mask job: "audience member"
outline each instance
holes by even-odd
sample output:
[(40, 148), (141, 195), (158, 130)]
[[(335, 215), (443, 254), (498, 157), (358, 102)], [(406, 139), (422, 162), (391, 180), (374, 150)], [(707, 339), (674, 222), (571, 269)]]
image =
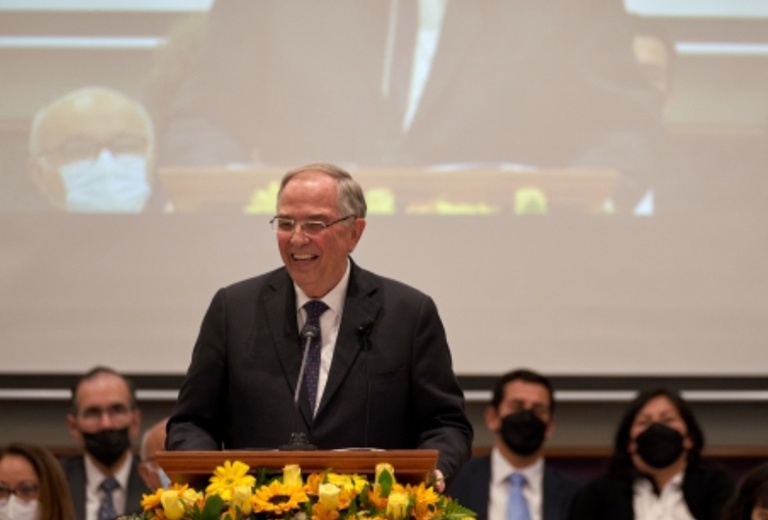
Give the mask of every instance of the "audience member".
[[(529, 518), (533, 520), (566, 520), (571, 501), (580, 486), (544, 463), (544, 444), (551, 436), (555, 426), (554, 413), (555, 403), (552, 385), (548, 378), (529, 370), (519, 369), (504, 374), (495, 384), (491, 401), (485, 412), (486, 427), (494, 433), (494, 444), (490, 456), (475, 457), (464, 465), (448, 492), (461, 503), (476, 512), (479, 520), (513, 520), (517, 518)], [(515, 486), (518, 476), (522, 477), (520, 486)], [(513, 516), (524, 511), (529, 516)]]
[(704, 461), (700, 455), (704, 446), (704, 435), (688, 404), (676, 392), (661, 388), (642, 392), (630, 405), (619, 424), (614, 443), (614, 450), (608, 473), (594, 480), (578, 493), (574, 500), (569, 518), (573, 520), (644, 520), (664, 518), (695, 520), (717, 520), (733, 491), (733, 483), (727, 474)]
[(87, 87), (64, 95), (39, 111), (33, 120), (29, 145), (28, 171), (38, 189), (54, 207), (72, 212), (113, 212), (136, 213), (162, 203), (158, 200), (149, 202), (154, 179), (155, 145), (152, 121), (142, 105), (119, 92), (101, 87)]
[[(284, 176), (277, 197), (277, 215), (271, 220), (284, 267), (218, 290), (203, 321), (188, 371), (169, 423), (167, 446), (169, 450), (205, 450), (248, 448), (277, 448), (288, 443), (292, 433), (305, 433), (311, 443), (322, 449), (358, 447), (437, 449), (439, 471), (452, 478), (471, 453), (472, 427), (464, 412), (464, 396), (454, 373), (445, 331), (432, 298), (408, 286), (361, 269), (350, 257), (366, 228), (366, 204), (361, 187), (346, 171), (328, 164), (313, 164), (294, 169)], [(303, 384), (296, 392), (303, 360), (301, 346), (310, 343)]]
[(132, 383), (113, 369), (99, 366), (92, 369), (77, 380), (72, 390), (72, 401), (71, 410), (67, 417), (67, 423), (70, 433), (84, 448), (84, 454), (63, 459), (61, 463), (68, 480), (76, 513), (79, 520), (98, 520), (140, 510), (141, 495), (150, 491), (143, 482), (138, 470), (139, 460), (132, 452), (131, 441), (139, 436), (141, 415), (136, 402)]
[(761, 464), (743, 477), (739, 484), (738, 489), (726, 508), (726, 512), (721, 520), (768, 520), (768, 464)]
[(24, 443), (13, 443), (0, 450), (0, 520), (75, 520), (75, 514), (66, 480), (61, 468), (52, 454), (42, 447)]
[(157, 462), (156, 453), (165, 449), (166, 431), (168, 418), (164, 418), (156, 423), (146, 431), (142, 437), (140, 448), (140, 458), (139, 471), (144, 481), (149, 489), (154, 490), (161, 488), (167, 488), (170, 484), (170, 480), (167, 475)]

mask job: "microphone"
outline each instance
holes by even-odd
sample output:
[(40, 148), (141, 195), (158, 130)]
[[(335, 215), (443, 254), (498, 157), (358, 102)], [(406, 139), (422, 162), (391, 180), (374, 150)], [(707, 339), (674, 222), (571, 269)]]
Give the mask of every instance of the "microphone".
[[(304, 374), (311, 342), (320, 335), (320, 331), (315, 325), (306, 324), (301, 331), (300, 336), (304, 346), (301, 364), (294, 394), (294, 405), (297, 417), (300, 418), (300, 407), (299, 402), (301, 390), (304, 380)], [(296, 431), (291, 434), (289, 443), (280, 447), (280, 450), (293, 451), (310, 451), (315, 450), (318, 448), (310, 443), (306, 435), (303, 431)]]

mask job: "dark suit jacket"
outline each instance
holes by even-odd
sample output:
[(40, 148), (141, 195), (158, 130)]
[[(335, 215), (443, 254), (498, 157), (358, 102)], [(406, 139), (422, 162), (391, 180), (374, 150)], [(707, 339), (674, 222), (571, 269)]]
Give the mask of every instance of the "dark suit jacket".
[(473, 430), (464, 412), (463, 393), (456, 380), (444, 329), (432, 299), (412, 288), (361, 269), (353, 263), (343, 312), (328, 380), (314, 420), (303, 388), (299, 412), (295, 411), (293, 397), (302, 360), (293, 283), (284, 268), (218, 290), (203, 321), (192, 359), (168, 427), (167, 449), (175, 450), (204, 450), (250, 448), (277, 448), (287, 443), (292, 432), (305, 431), (317, 448), (372, 447), (388, 449), (423, 448), (439, 449), (438, 467), (447, 475), (453, 475), (469, 456)]
[[(633, 482), (631, 478), (622, 478), (610, 474), (606, 474), (589, 483), (576, 496), (571, 509), (570, 520), (634, 520), (633, 499)], [(689, 510), (696, 520), (718, 520), (724, 506), (734, 491), (734, 484), (728, 475), (721, 470), (702, 463), (689, 464), (685, 472), (682, 486), (684, 498)]]
[(629, 19), (620, 0), (481, 0), (448, 2), (438, 47), (425, 89), (409, 132), (401, 132), (402, 116), (381, 93), (389, 2), (262, 0), (218, 0), (213, 6), (201, 56), (184, 88), (164, 143), (163, 162), (170, 165), (209, 164), (256, 160), (279, 165), (324, 161), (368, 167), (409, 167), (433, 164), (518, 162), (548, 167), (617, 167), (628, 183), (646, 189), (653, 181), (646, 176), (655, 171), (654, 142), (660, 126), (656, 93), (643, 80), (632, 52)]
[[(475, 457), (465, 464), (448, 491), (449, 495), (453, 497), (462, 505), (474, 511), (477, 515), (478, 520), (487, 520), (491, 471), (490, 456)], [(566, 520), (571, 501), (580, 488), (580, 484), (568, 478), (545, 464), (543, 480), (543, 520)]]
[[(86, 480), (84, 455), (62, 458), (60, 462), (67, 480), (75, 510), (76, 516), (79, 520), (85, 520), (86, 516), (85, 510), (86, 498), (85, 488)], [(125, 514), (141, 511), (142, 494), (147, 494), (151, 492), (146, 486), (139, 473), (138, 469), (139, 459), (135, 456), (132, 460), (128, 483)]]

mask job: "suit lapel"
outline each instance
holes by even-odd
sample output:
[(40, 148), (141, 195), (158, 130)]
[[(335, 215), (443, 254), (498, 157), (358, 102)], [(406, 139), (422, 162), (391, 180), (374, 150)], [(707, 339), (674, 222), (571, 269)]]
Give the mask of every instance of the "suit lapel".
[(86, 499), (86, 495), (85, 491), (86, 485), (84, 455), (74, 461), (71, 474), (67, 475), (70, 485), (71, 494), (75, 509), (76, 517), (81, 519), (85, 519)]
[(351, 261), (351, 270), (340, 328), (336, 341), (333, 357), (328, 378), (318, 410), (318, 416), (333, 398), (361, 350), (363, 341), (363, 330), (372, 328), (381, 307), (380, 301), (375, 297), (378, 287), (373, 276), (369, 273), (357, 267), (355, 263)]
[[(274, 351), (281, 365), (286, 384), (292, 397), (294, 395), (301, 365), (302, 353), (297, 322), (295, 296), (293, 284), (285, 269), (279, 269), (268, 282), (268, 286), (271, 290), (265, 292), (263, 299), (259, 303), (258, 313), (264, 313), (269, 327)], [(307, 426), (311, 425), (312, 419), (307, 398), (300, 398), (299, 403), (300, 412)], [(304, 397), (305, 390), (301, 389), (301, 393)]]

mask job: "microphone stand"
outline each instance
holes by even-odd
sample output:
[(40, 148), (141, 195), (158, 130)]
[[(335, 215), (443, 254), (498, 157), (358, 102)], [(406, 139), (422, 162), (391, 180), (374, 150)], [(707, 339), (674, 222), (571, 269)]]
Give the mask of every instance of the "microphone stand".
[[(299, 403), (300, 394), (304, 379), (304, 374), (311, 342), (320, 334), (318, 328), (312, 325), (305, 325), (301, 332), (300, 336), (304, 341), (304, 347), (301, 365), (294, 394), (294, 404), (297, 417), (301, 420), (301, 415)], [(295, 431), (291, 433), (289, 442), (278, 449), (285, 451), (310, 451), (317, 450), (316, 446), (310, 443), (305, 433), (299, 427), (299, 431)]]

